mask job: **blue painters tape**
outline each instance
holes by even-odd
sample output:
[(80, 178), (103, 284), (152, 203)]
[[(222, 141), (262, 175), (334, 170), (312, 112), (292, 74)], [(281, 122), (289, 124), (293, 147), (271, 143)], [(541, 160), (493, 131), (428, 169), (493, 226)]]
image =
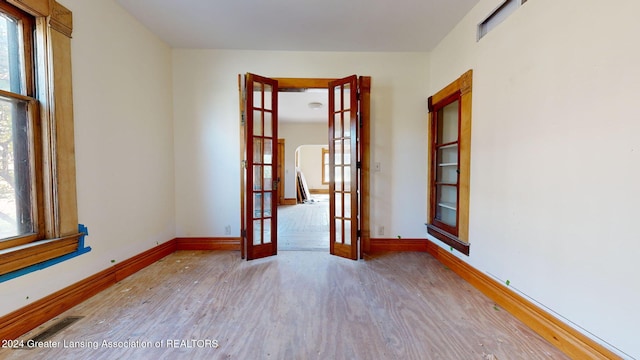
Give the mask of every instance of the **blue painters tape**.
[(88, 229), (84, 224), (78, 224), (78, 232), (82, 234), (79, 239), (78, 248), (79, 249), (83, 249), (84, 247), (84, 242), (85, 236), (89, 236)]
[(89, 235), (87, 227), (80, 223), (78, 227), (80, 233), (82, 234), (79, 238), (78, 249), (71, 253), (33, 265), (6, 274), (0, 275), (0, 283), (40, 270), (47, 268), (54, 265), (76, 257), (91, 251), (91, 247), (85, 247), (84, 244), (85, 236)]

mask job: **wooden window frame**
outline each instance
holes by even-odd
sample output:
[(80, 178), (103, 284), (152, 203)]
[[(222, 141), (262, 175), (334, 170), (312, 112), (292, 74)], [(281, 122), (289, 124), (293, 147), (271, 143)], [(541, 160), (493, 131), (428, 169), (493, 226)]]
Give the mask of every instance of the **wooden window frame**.
[(18, 272), (37, 264), (79, 251), (80, 241), (83, 234), (79, 230), (77, 210), (75, 161), (71, 67), (71, 50), (72, 12), (55, 1), (45, 0), (0, 0), (4, 4), (12, 5), (32, 16), (35, 21), (32, 49), (34, 78), (31, 80), (34, 87), (29, 97), (34, 112), (37, 136), (34, 136), (36, 177), (37, 199), (37, 234), (34, 238), (4, 241), (0, 251), (0, 276)]
[(325, 185), (329, 185), (331, 181), (327, 181), (326, 179), (328, 175), (326, 172), (325, 168), (329, 166), (329, 162), (325, 163), (325, 155), (327, 156), (327, 160), (328, 160), (329, 150), (330, 149), (324, 148), (321, 149), (322, 156), (321, 160), (322, 166), (322, 184)]
[[(429, 113), (428, 158), (429, 169), (428, 177), (429, 181), (427, 189), (427, 232), (432, 236), (468, 256), (470, 250), (469, 235), (469, 200), (470, 166), (472, 78), (472, 70), (469, 70), (453, 82), (432, 96), (428, 100)], [(456, 227), (449, 226), (436, 219), (436, 180), (437, 172), (436, 153), (438, 146), (436, 142), (436, 134), (438, 110), (455, 101), (459, 101), (458, 110), (458, 138), (456, 142), (458, 147), (458, 169), (456, 219)]]
[[(460, 114), (460, 93), (456, 92), (450, 96), (431, 106), (434, 119), (430, 125), (430, 133), (433, 134), (430, 145), (431, 157), (431, 162), (430, 166), (432, 171), (430, 179), (431, 185), (430, 204), (431, 224), (436, 227), (454, 236), (458, 236), (459, 224), (458, 220), (459, 216), (458, 210), (459, 206), (460, 185), (459, 182), (459, 170), (457, 173), (455, 182), (442, 183), (437, 181), (439, 169), (442, 165), (438, 162), (436, 154), (442, 149), (455, 147), (455, 151), (456, 157), (455, 166), (458, 167), (460, 163), (460, 131), (461, 127)], [(438, 117), (439, 112), (448, 106), (457, 102), (456, 117), (457, 119), (455, 139), (444, 143), (439, 141), (437, 135), (440, 133)], [(445, 223), (437, 219), (436, 215), (438, 207), (445, 207), (438, 199), (438, 187), (447, 188), (455, 188), (456, 200), (455, 205), (452, 210), (456, 212), (456, 221), (454, 226)]]
[(33, 225), (33, 232), (4, 239), (0, 241), (0, 250), (26, 244), (42, 238), (43, 234), (41, 221), (42, 217), (42, 197), (39, 193), (39, 181), (41, 177), (41, 170), (38, 144), (41, 142), (37, 118), (37, 102), (35, 95), (33, 45), (34, 41), (33, 31), (35, 27), (35, 21), (34, 17), (20, 9), (4, 1), (0, 1), (0, 10), (19, 22), (22, 44), (21, 48), (22, 56), (21, 72), (23, 77), (21, 89), (16, 92), (12, 90), (0, 90), (0, 97), (14, 102), (14, 104), (21, 103), (26, 105), (27, 127), (27, 142), (26, 147), (29, 159), (28, 171), (30, 183), (29, 188), (30, 195), (28, 200), (31, 205), (31, 214)]

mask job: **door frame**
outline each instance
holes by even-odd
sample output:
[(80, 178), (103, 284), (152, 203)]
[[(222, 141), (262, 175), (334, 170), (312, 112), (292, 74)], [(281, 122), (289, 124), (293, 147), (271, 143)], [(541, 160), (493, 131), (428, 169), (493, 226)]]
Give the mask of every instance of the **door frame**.
[[(359, 257), (362, 258), (364, 253), (370, 252), (370, 141), (370, 106), (371, 76), (359, 76), (358, 80), (360, 93), (359, 99), (361, 130), (360, 134), (361, 158), (361, 167), (362, 185), (360, 191), (360, 217), (361, 230), (360, 237), (360, 252)], [(328, 89), (329, 83), (340, 78), (286, 78), (272, 77), (270, 78), (278, 81), (278, 91), (297, 91), (305, 89)], [(246, 150), (245, 138), (241, 132), (241, 151), (242, 153)], [(241, 224), (244, 224), (244, 202), (242, 199), (241, 204)], [(245, 192), (244, 191), (243, 174), (240, 181), (241, 193)], [(244, 257), (244, 249), (241, 249), (243, 259)], [(241, 170), (244, 175), (244, 169)]]

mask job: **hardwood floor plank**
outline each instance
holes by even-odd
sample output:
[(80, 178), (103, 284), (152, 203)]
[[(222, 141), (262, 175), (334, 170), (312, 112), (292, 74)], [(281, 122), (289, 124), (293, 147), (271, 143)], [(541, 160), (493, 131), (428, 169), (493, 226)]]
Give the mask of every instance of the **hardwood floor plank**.
[(298, 251), (302, 250), (317, 251), (324, 251), (328, 252), (329, 246), (329, 198), (327, 194), (311, 195), (311, 200), (303, 204), (299, 204), (290, 206), (278, 206), (278, 250), (283, 251)]
[[(494, 303), (427, 253), (382, 253), (367, 257), (365, 261), (354, 261), (338, 258), (322, 252), (286, 251), (275, 257), (246, 262), (240, 259), (238, 251), (178, 251), (140, 271), (59, 316), (85, 316), (80, 320), (49, 339), (62, 346), (74, 342), (89, 344), (98, 343), (98, 347), (19, 350), (0, 349), (0, 359), (116, 359), (467, 359), (567, 359), (562, 353)], [(53, 320), (20, 338), (26, 341), (53, 324)], [(103, 341), (112, 342), (149, 347), (102, 347)], [(206, 340), (219, 344), (218, 348), (204, 345)]]

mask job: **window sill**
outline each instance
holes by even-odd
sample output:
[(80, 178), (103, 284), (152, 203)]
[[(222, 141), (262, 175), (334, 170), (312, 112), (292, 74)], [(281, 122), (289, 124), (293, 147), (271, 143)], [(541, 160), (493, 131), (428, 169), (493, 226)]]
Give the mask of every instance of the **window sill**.
[(448, 245), (462, 253), (468, 256), (470, 252), (470, 244), (465, 242), (454, 236), (435, 226), (430, 224), (426, 224), (428, 233), (429, 234)]
[(86, 233), (80, 232), (75, 234), (55, 239), (43, 240), (7, 249), (0, 250), (0, 282), (8, 280), (25, 274), (30, 272), (44, 268), (90, 251), (90, 247), (84, 247), (84, 237)]

